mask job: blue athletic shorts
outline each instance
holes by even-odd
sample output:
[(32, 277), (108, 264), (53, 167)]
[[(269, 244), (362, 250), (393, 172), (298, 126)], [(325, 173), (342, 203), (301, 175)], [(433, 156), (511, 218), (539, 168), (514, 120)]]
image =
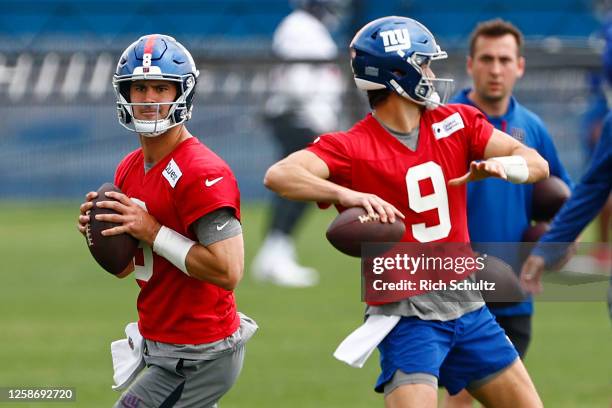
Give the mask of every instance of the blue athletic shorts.
[(398, 369), (408, 374), (415, 373), (428, 373), (438, 378), (439, 385), (446, 387), (450, 394), (454, 395), (474, 382), (496, 373), (513, 363), (518, 357), (516, 350), (487, 308), (483, 307), (457, 319), (448, 321), (422, 320), (416, 317), (403, 317), (379, 345), (381, 368), (382, 372), (375, 387), (376, 392), (382, 393), (386, 384)]

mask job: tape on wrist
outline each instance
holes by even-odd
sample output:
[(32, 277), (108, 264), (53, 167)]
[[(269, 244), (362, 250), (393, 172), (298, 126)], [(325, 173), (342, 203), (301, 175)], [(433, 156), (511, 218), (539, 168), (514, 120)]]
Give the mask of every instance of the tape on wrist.
[(162, 226), (155, 239), (153, 245), (153, 251), (166, 259), (183, 272), (189, 276), (186, 265), (186, 258), (189, 251), (195, 242), (173, 230), (164, 226)]
[(529, 169), (526, 160), (522, 156), (516, 155), (511, 156), (495, 157), (490, 159), (501, 163), (507, 176), (507, 180), (512, 183), (518, 184), (525, 183), (529, 176)]

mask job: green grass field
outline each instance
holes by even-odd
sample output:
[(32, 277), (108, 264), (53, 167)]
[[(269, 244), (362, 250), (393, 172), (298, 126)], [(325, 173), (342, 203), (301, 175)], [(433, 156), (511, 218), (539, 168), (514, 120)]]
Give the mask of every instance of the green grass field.
[[(0, 387), (51, 386), (75, 387), (78, 401), (69, 403), (0, 403), (0, 407), (110, 407), (119, 395), (111, 390), (112, 376), (110, 342), (122, 337), (125, 324), (137, 320), (135, 305), (137, 286), (132, 278), (119, 280), (103, 272), (90, 257), (84, 241), (75, 228), (78, 203), (36, 205), (0, 204), (0, 257), (1, 261), (0, 310)], [(289, 289), (254, 283), (247, 273), (237, 292), (239, 309), (257, 320), (261, 329), (248, 345), (244, 370), (237, 384), (221, 403), (222, 407), (362, 407), (383, 406), (382, 398), (371, 390), (379, 370), (377, 358), (373, 356), (364, 369), (353, 369), (333, 359), (332, 353), (339, 342), (362, 321), (363, 306), (360, 302), (359, 262), (334, 251), (326, 241), (323, 232), (334, 212), (313, 211), (305, 221), (299, 236), (300, 259), (321, 271), (322, 279), (319, 287), (308, 289)], [(612, 398), (612, 329), (604, 301), (585, 303), (537, 303), (534, 327), (535, 336), (527, 360), (527, 366), (547, 407), (608, 407)], [(262, 237), (263, 215), (262, 206), (244, 206), (243, 215), (248, 266)]]

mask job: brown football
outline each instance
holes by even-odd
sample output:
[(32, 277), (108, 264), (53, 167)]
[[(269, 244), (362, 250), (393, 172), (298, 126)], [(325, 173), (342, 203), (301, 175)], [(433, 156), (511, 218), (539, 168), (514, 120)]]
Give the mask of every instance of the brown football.
[(360, 207), (353, 207), (342, 212), (335, 218), (327, 229), (326, 236), (329, 242), (339, 251), (351, 256), (361, 257), (361, 243), (382, 243), (386, 242), (393, 243), (401, 240), (405, 232), (405, 223), (397, 217), (395, 223), (384, 223), (380, 222), (379, 218), (374, 219), (368, 216), (366, 210)]
[(534, 184), (532, 196), (532, 219), (536, 221), (550, 221), (563, 205), (570, 196), (570, 189), (564, 181), (554, 175)]
[(90, 252), (99, 265), (107, 271), (115, 275), (123, 271), (131, 261), (139, 244), (138, 240), (130, 235), (125, 233), (113, 236), (102, 236), (101, 231), (120, 225), (116, 223), (96, 220), (95, 217), (98, 214), (117, 214), (114, 210), (97, 207), (96, 203), (100, 201), (117, 201), (104, 195), (109, 191), (121, 192), (113, 183), (105, 183), (97, 190), (98, 196), (93, 201), (94, 206), (89, 214), (90, 220), (86, 227), (86, 239)]
[(488, 254), (485, 263), (485, 268), (476, 273), (476, 281), (483, 281), (496, 284), (488, 290), (484, 290), (480, 292), (488, 306), (493, 307), (506, 307), (520, 303), (526, 299), (526, 295), (521, 286), (519, 278), (511, 266), (499, 258)]

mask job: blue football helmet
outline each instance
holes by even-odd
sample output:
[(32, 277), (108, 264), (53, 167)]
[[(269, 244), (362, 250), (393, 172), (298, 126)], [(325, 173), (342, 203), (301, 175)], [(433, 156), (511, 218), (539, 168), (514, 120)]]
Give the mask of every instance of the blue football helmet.
[[(192, 104), (199, 72), (189, 51), (172, 37), (159, 34), (144, 35), (129, 46), (123, 53), (118, 62), (113, 79), (113, 85), (116, 96), (119, 122), (128, 129), (148, 137), (155, 137), (180, 124), (190, 119), (192, 110)], [(130, 83), (137, 80), (164, 80), (176, 83), (177, 91), (177, 97), (173, 102), (157, 103), (131, 103), (130, 98)], [(154, 120), (144, 120), (136, 119), (133, 114), (134, 105), (143, 106), (155, 106), (159, 113), (161, 105), (171, 105), (168, 114), (165, 118)]]
[(369, 90), (388, 89), (418, 104), (425, 105), (429, 110), (445, 103), (452, 91), (453, 80), (446, 78), (434, 78), (424, 75), (423, 68), (432, 61), (447, 58), (447, 53), (441, 50), (433, 35), (424, 25), (410, 18), (394, 16), (390, 16), (375, 20), (364, 26), (355, 36), (350, 45), (352, 70), (357, 87), (363, 90)]

